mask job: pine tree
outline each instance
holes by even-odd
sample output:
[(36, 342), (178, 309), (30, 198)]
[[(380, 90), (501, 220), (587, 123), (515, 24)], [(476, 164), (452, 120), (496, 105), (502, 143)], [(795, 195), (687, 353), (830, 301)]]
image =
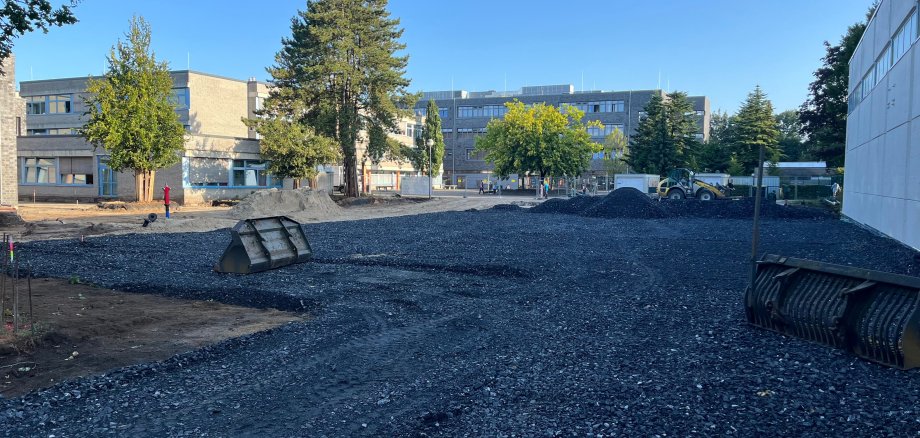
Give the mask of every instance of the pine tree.
[(433, 145), (431, 151), (431, 167), (436, 170), (441, 168), (445, 147), (438, 107), (434, 100), (429, 100), (426, 109), (426, 118), (422, 133), (416, 140), (417, 150), (416, 159), (412, 161), (415, 168), (428, 176), (434, 176), (432, 170), (428, 169), (429, 163), (429, 150), (427, 144), (428, 140), (433, 140)]
[(665, 175), (672, 169), (683, 167), (695, 167), (697, 150), (700, 146), (694, 136), (698, 131), (692, 104), (684, 92), (674, 92), (667, 96), (658, 93), (654, 94), (644, 109), (646, 115), (640, 122), (636, 133), (631, 140), (630, 151), (626, 160), (637, 172)]
[(781, 154), (778, 147), (779, 137), (779, 132), (772, 105), (758, 85), (748, 96), (746, 100), (734, 118), (733, 133), (733, 148), (741, 164), (746, 172), (752, 172), (757, 166), (759, 159), (759, 148), (764, 145), (766, 161), (778, 161)]
[(718, 111), (712, 114), (710, 121), (710, 133), (708, 141), (701, 145), (697, 159), (698, 169), (702, 171), (717, 172), (725, 172), (729, 167), (730, 161), (732, 157), (731, 148), (732, 143), (731, 130), (731, 116), (724, 112)]
[[(361, 137), (361, 133), (396, 132), (400, 118), (410, 116), (414, 97), (406, 91), (410, 81), (404, 77), (408, 57), (396, 55), (406, 47), (398, 41), (402, 34), (398, 19), (392, 19), (386, 9), (387, 0), (312, 0), (307, 3), (307, 8), (292, 19), (291, 37), (282, 39), (282, 49), (276, 56), (276, 65), (268, 69), (274, 86), (270, 96), (278, 101), (278, 108), (299, 119), (319, 134), (334, 139), (342, 151), (347, 196), (357, 196), (357, 144), (361, 141), (374, 141), (376, 146), (382, 140)], [(301, 115), (293, 112), (299, 107), (305, 109)]]
[(111, 50), (108, 60), (108, 70), (102, 79), (89, 79), (87, 91), (90, 95), (86, 102), (88, 120), (81, 130), (81, 134), (94, 146), (103, 148), (109, 155), (108, 165), (115, 171), (133, 170), (136, 178), (135, 192), (137, 200), (143, 202), (153, 201), (155, 171), (178, 163), (185, 144), (185, 130), (170, 100), (173, 83), (167, 62), (157, 62), (154, 55), (150, 50), (151, 26), (141, 17), (133, 17), (126, 42), (119, 41)]

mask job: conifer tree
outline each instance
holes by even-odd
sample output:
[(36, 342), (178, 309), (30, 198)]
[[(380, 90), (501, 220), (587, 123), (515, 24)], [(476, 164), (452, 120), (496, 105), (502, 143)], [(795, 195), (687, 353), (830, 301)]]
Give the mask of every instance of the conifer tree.
[(736, 154), (741, 165), (746, 172), (752, 172), (757, 166), (760, 146), (765, 146), (765, 156), (767, 161), (778, 161), (781, 154), (778, 147), (779, 141), (779, 131), (772, 105), (760, 87), (756, 86), (750, 94), (733, 119), (733, 149)]

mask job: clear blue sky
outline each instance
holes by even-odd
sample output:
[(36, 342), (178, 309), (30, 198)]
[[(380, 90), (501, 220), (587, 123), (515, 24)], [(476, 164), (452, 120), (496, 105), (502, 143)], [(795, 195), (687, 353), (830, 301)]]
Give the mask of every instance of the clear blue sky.
[[(804, 100), (812, 73), (820, 64), (825, 39), (836, 43), (849, 25), (863, 19), (871, 0), (648, 0), (544, 1), (480, 0), (446, 1), (391, 0), (388, 10), (402, 21), (409, 60), (408, 75), (412, 80), (412, 90), (442, 90), (455, 89), (488, 90), (516, 89), (524, 85), (571, 83), (586, 89), (620, 90), (657, 88), (660, 70), (662, 87), (711, 97), (712, 108), (734, 111), (752, 88), (760, 83), (778, 111), (795, 108)], [(154, 49), (159, 59), (168, 60), (172, 69), (190, 69), (241, 79), (253, 76), (266, 81), (265, 67), (272, 64), (282, 38), (290, 34), (290, 18), (306, 6), (304, 0), (233, 1), (229, 0), (84, 0), (75, 10), (79, 24), (28, 35), (15, 42), (17, 80), (44, 79), (101, 74), (109, 48), (123, 35), (133, 14), (143, 15), (152, 25)]]

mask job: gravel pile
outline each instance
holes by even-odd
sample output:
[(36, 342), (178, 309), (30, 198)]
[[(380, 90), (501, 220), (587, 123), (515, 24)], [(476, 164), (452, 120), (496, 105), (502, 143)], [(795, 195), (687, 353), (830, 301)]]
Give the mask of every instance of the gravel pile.
[[(180, 355), (161, 362), (118, 369), (106, 375), (64, 382), (50, 389), (0, 403), (0, 421), (7, 436), (358, 436), (607, 436), (700, 435), (845, 436), (914, 435), (919, 428), (920, 373), (895, 371), (858, 359), (838, 350), (754, 328), (745, 323), (741, 302), (748, 272), (750, 225), (746, 221), (686, 218), (678, 232), (656, 220), (610, 219), (603, 222), (579, 216), (528, 215), (524, 223), (519, 212), (494, 211), (489, 214), (459, 212), (305, 225), (316, 261), (247, 276), (217, 274), (210, 270), (230, 238), (227, 231), (165, 235), (143, 234), (89, 238), (85, 246), (71, 240), (24, 243), (18, 252), (41, 274), (137, 291), (311, 311), (311, 319)], [(920, 272), (914, 252), (841, 221), (774, 219), (763, 224), (762, 251), (917, 276)]]
[(231, 214), (234, 218), (243, 219), (283, 215), (290, 213), (306, 212), (317, 218), (329, 218), (339, 216), (340, 208), (328, 195), (325, 191), (316, 191), (306, 188), (291, 190), (283, 190), (272, 188), (253, 192), (231, 208)]
[(613, 218), (654, 219), (666, 217), (666, 212), (659, 206), (657, 201), (638, 190), (633, 188), (622, 188), (613, 191), (585, 210), (580, 214), (590, 217)]
[[(682, 218), (732, 219), (749, 219), (753, 217), (754, 209), (754, 198), (745, 198), (734, 200), (702, 201), (694, 199), (677, 200), (667, 199), (655, 199), (633, 188), (623, 188), (614, 191), (603, 197), (581, 196), (565, 199), (553, 198), (528, 211), (535, 213), (566, 214), (602, 218), (618, 218), (653, 219), (677, 217)], [(827, 210), (813, 207), (779, 205), (774, 202), (764, 201), (761, 208), (761, 217), (771, 219), (836, 219), (835, 214)]]

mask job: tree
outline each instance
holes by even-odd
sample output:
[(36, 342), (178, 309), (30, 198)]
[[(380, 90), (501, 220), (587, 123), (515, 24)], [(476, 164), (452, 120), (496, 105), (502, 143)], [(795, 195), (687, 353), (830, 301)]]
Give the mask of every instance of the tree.
[(804, 138), (801, 133), (802, 127), (799, 116), (798, 111), (794, 110), (787, 110), (776, 115), (777, 123), (780, 135), (779, 140), (779, 148), (784, 159), (790, 161), (803, 161), (809, 159), (805, 146)]
[(733, 131), (733, 149), (737, 155), (737, 159), (746, 172), (751, 172), (757, 167), (759, 159), (759, 150), (760, 146), (765, 146), (765, 156), (768, 161), (778, 161), (780, 157), (780, 152), (778, 148), (779, 132), (771, 103), (758, 85), (750, 94), (734, 118)]
[[(417, 152), (414, 156), (413, 165), (419, 171), (426, 174), (430, 177), (434, 175), (432, 169), (440, 169), (442, 164), (445, 147), (438, 107), (434, 100), (429, 100), (426, 110), (426, 118), (422, 133), (416, 140)], [(429, 139), (433, 141), (431, 152), (431, 169), (428, 169), (429, 163), (429, 153), (427, 143)]]
[(809, 93), (799, 112), (799, 117), (802, 125), (801, 132), (807, 139), (807, 149), (813, 157), (827, 161), (829, 166), (843, 166), (846, 140), (846, 122), (848, 113), (849, 79), (849, 61), (866, 28), (868, 22), (878, 5), (877, 1), (869, 10), (864, 21), (851, 25), (841, 39), (840, 44), (832, 45), (825, 40), (826, 53), (822, 59), (822, 66), (814, 72), (815, 79), (809, 86)]
[(624, 158), (629, 154), (628, 139), (624, 133), (619, 129), (615, 129), (610, 134), (605, 137), (603, 146), (604, 156), (604, 166), (609, 174), (615, 174), (626, 173), (628, 170), (628, 166)]
[(81, 130), (81, 134), (96, 148), (102, 147), (110, 156), (108, 164), (115, 171), (134, 170), (136, 182), (135, 188), (137, 200), (143, 202), (153, 201), (155, 171), (178, 163), (185, 144), (185, 130), (170, 99), (173, 83), (167, 62), (157, 62), (154, 55), (150, 50), (150, 25), (141, 17), (133, 17), (126, 43), (119, 40), (108, 56), (108, 70), (102, 79), (89, 79), (87, 90), (90, 95), (86, 102), (88, 120)]
[(312, 128), (304, 125), (299, 121), (284, 117), (272, 116), (265, 116), (255, 119), (244, 119), (244, 123), (257, 131), (260, 136), (260, 155), (269, 162), (268, 171), (276, 178), (291, 178), (295, 189), (300, 187), (300, 179), (307, 178), (314, 178), (317, 173), (317, 166), (333, 162), (339, 158), (337, 146), (333, 139), (316, 134)]
[(540, 103), (527, 106), (519, 101), (505, 103), (507, 111), (503, 119), (493, 119), (488, 123), (486, 133), (476, 140), (476, 149), (485, 153), (485, 160), (493, 164), (495, 174), (503, 178), (514, 173), (521, 175), (538, 173), (541, 179), (548, 176), (579, 175), (588, 168), (592, 154), (601, 151), (601, 145), (591, 141), (590, 135), (587, 131), (587, 126), (598, 126), (599, 122), (591, 122), (587, 124), (581, 121), (585, 113), (571, 106), (563, 105), (562, 111), (554, 106)]
[[(398, 41), (402, 34), (398, 19), (391, 19), (386, 9), (387, 0), (312, 0), (307, 2), (307, 8), (292, 19), (291, 37), (282, 39), (282, 49), (276, 56), (276, 65), (267, 69), (273, 78), (270, 96), (278, 101), (278, 108), (314, 129), (319, 134), (334, 139), (342, 151), (347, 196), (357, 196), (357, 143), (364, 140), (360, 133), (396, 132), (400, 118), (410, 116), (414, 97), (406, 91), (410, 81), (404, 77), (408, 57), (395, 55), (406, 47)], [(304, 108), (303, 114), (294, 114), (295, 108)], [(380, 147), (380, 139), (366, 139), (376, 141), (374, 148)]]
[(731, 147), (732, 142), (731, 129), (732, 117), (726, 113), (718, 111), (712, 114), (710, 121), (710, 135), (708, 141), (701, 145), (697, 157), (697, 168), (703, 171), (716, 172), (721, 172), (726, 171), (729, 167), (732, 156)]
[(78, 3), (74, 0), (68, 5), (62, 5), (59, 9), (54, 9), (48, 0), (6, 0), (0, 11), (0, 63), (11, 55), (13, 47), (13, 40), (38, 28), (46, 34), (51, 26), (62, 26), (76, 23), (77, 20), (70, 9)]
[(676, 92), (666, 97), (659, 93), (654, 94), (644, 110), (646, 115), (640, 122), (636, 133), (632, 138), (629, 154), (626, 161), (638, 172), (666, 175), (672, 168), (687, 167), (695, 167), (695, 150), (698, 144), (694, 137), (698, 131), (692, 105), (684, 92)]

